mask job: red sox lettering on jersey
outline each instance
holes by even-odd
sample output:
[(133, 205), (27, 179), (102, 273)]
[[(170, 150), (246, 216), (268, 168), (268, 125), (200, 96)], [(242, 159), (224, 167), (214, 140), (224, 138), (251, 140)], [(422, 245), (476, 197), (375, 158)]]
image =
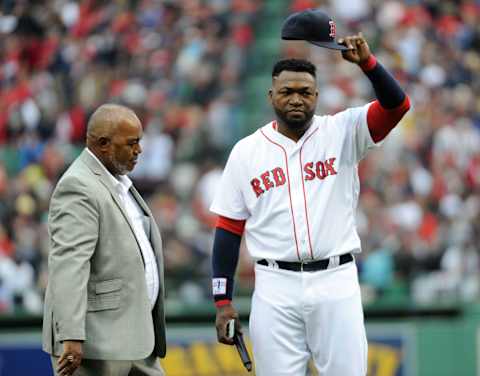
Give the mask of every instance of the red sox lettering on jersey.
[[(250, 183), (257, 197), (272, 188), (284, 185), (286, 181), (285, 174), (281, 167), (277, 167), (269, 171), (262, 173), (259, 178), (252, 179)], [(305, 174), (304, 179), (306, 181), (310, 181), (316, 178), (322, 180), (331, 175), (336, 175), (337, 173), (335, 169), (334, 164), (336, 158), (332, 157), (324, 161), (309, 162), (304, 165), (303, 170)]]
[(360, 240), (355, 228), (355, 214), (359, 191), (357, 164), (369, 149), (375, 146), (368, 129), (366, 117), (368, 106), (348, 109), (333, 116), (313, 116), (312, 124), (303, 136), (296, 142), (277, 131), (274, 122), (267, 124), (251, 135), (239, 141), (232, 150), (223, 174), (219, 190), (210, 210), (220, 215), (237, 220), (247, 220), (244, 234), (247, 247), (254, 259), (264, 259), (290, 261), (321, 259), (349, 252), (360, 252)]

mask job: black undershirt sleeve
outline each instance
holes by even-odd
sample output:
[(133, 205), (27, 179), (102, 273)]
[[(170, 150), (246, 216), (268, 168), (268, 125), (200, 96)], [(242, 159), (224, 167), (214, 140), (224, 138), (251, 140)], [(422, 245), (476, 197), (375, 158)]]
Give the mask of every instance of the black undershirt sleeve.
[(378, 100), (384, 109), (392, 109), (401, 105), (405, 99), (406, 94), (392, 75), (377, 61), (375, 67), (372, 69), (364, 72), (371, 82)]
[[(212, 281), (215, 301), (224, 300), (232, 300), (233, 293), (234, 279), (235, 271), (238, 263), (240, 246), (241, 240), (241, 236), (228, 231), (222, 228), (217, 227), (215, 233), (212, 256)], [(222, 279), (226, 279), (226, 283), (225, 290), (222, 286)], [(220, 293), (215, 293), (216, 290), (222, 292)]]

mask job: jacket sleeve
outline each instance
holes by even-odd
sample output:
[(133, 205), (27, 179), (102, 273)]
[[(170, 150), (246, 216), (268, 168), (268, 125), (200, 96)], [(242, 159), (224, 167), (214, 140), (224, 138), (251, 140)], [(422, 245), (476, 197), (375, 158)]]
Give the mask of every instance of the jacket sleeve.
[(87, 286), (90, 274), (90, 260), (95, 250), (99, 231), (99, 217), (98, 210), (95, 200), (82, 182), (77, 179), (62, 180), (57, 187), (51, 199), (49, 214), (50, 251), (48, 261), (49, 281), (52, 291), (53, 314), (55, 330), (59, 341), (70, 340), (86, 340), (85, 319), (87, 308)]

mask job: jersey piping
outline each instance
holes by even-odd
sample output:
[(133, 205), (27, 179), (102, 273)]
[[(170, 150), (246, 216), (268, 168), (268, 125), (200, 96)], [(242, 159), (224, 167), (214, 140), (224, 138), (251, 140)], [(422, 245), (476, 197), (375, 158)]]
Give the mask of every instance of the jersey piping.
[(288, 159), (287, 154), (285, 149), (279, 144), (270, 139), (268, 136), (266, 136), (262, 128), (260, 131), (262, 134), (268, 141), (277, 146), (281, 149), (284, 155), (286, 166), (287, 174), (288, 186), (288, 190), (290, 205), (292, 219), (295, 242), (297, 254), (298, 259), (301, 260), (298, 244), (297, 236), (296, 231), (296, 227), (295, 218), (293, 210), (292, 197), (291, 198), (290, 179), (289, 174)]
[(302, 145), (300, 149), (300, 153), (299, 157), (300, 161), (300, 172), (302, 176), (302, 185), (304, 200), (304, 204), (306, 220), (308, 239), (309, 240), (310, 252), (312, 260), (314, 259), (313, 250), (310, 232), (309, 218), (308, 215), (307, 203), (303, 173), (303, 164), (302, 155), (303, 147), (306, 143), (318, 129), (318, 126), (305, 140)]

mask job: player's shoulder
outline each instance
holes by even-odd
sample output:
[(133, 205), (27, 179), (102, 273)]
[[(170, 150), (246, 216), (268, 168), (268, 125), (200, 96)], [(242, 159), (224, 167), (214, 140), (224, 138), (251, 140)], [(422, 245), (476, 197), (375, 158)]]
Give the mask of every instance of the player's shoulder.
[(333, 125), (345, 125), (353, 123), (357, 121), (361, 118), (366, 116), (370, 103), (360, 106), (350, 107), (345, 109), (337, 112), (333, 114), (317, 116), (319, 122), (324, 122)]

